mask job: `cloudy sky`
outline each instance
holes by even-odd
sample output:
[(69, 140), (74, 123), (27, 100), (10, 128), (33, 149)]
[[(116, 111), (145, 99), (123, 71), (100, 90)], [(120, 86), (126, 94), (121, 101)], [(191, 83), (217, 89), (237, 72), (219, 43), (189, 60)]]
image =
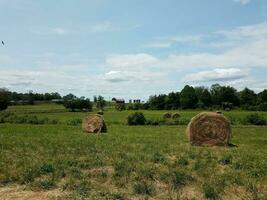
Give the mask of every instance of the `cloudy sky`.
[(13, 91), (26, 92), (30, 90), (37, 92), (52, 92), (57, 91), (62, 94), (73, 93), (79, 96), (83, 95), (89, 97), (100, 94), (106, 97), (139, 98), (146, 99), (149, 95), (181, 90), (184, 84), (209, 86), (214, 83), (233, 86), (240, 90), (246, 86), (256, 91), (260, 91), (267, 87), (267, 0), (133, 0), (0, 0), (0, 39), (6, 43), (0, 46), (0, 87), (5, 87)]

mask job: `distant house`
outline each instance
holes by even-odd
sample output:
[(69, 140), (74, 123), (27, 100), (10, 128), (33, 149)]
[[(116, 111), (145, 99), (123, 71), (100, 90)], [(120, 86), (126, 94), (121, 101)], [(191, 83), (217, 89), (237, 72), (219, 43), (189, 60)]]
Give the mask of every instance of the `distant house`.
[(62, 99), (52, 99), (51, 101), (56, 103), (65, 101)]
[(112, 101), (118, 104), (124, 104), (125, 102), (125, 100), (124, 99), (116, 98), (114, 98), (113, 96)]
[(133, 102), (136, 103), (141, 103), (141, 100), (139, 99), (134, 99)]

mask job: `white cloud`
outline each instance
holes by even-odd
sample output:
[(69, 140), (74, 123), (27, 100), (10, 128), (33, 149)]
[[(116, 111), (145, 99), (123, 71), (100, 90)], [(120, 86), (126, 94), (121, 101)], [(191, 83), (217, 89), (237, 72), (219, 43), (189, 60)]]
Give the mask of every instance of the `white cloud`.
[(48, 28), (42, 27), (40, 28), (32, 29), (31, 27), (30, 31), (33, 33), (39, 35), (56, 35), (60, 36), (64, 35), (75, 32), (62, 27), (50, 27)]
[(107, 21), (102, 23), (96, 24), (94, 25), (89, 28), (89, 32), (97, 33), (98, 32), (105, 32), (112, 31), (114, 28), (112, 24), (110, 23), (112, 22)]
[(214, 82), (231, 81), (240, 79), (248, 77), (248, 72), (247, 70), (243, 70), (236, 68), (229, 68), (227, 69), (215, 69), (208, 71), (201, 71), (196, 73), (188, 74), (185, 76), (183, 80), (186, 82)]
[(234, 0), (234, 2), (239, 3), (242, 5), (245, 5), (251, 2), (251, 0)]
[(127, 31), (136, 29), (140, 27), (140, 25), (135, 25), (123, 26), (115, 24), (109, 21), (105, 21), (97, 24), (95, 24), (91, 26), (89, 26), (89, 28), (88, 32), (93, 33), (101, 33), (117, 31)]
[(133, 70), (136, 68), (141, 68), (150, 66), (158, 63), (159, 60), (155, 57), (151, 55), (143, 53), (138, 53), (140, 54), (117, 54), (109, 55), (106, 59), (106, 65), (113, 68), (132, 68)]
[(57, 34), (58, 35), (62, 35), (66, 34), (67, 31), (64, 29), (60, 27), (56, 27), (56, 28), (51, 29), (51, 32)]
[(165, 37), (161, 37), (155, 38), (153, 42), (143, 45), (143, 47), (148, 48), (168, 48), (175, 44), (176, 43), (198, 43), (202, 40), (203, 36), (201, 35), (197, 35), (193, 36), (179, 36)]
[(154, 42), (156, 43), (151, 43), (143, 45), (143, 47), (148, 48), (167, 48), (171, 47), (172, 43), (173, 42)]

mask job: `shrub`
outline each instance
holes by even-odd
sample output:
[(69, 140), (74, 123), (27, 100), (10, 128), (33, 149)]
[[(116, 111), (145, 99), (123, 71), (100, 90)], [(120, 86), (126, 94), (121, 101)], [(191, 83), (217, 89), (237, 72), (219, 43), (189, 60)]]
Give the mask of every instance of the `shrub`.
[(267, 102), (263, 103), (262, 103), (258, 106), (258, 110), (263, 111), (267, 111)]
[(122, 111), (126, 109), (125, 104), (126, 103), (116, 103), (115, 108), (116, 110), (121, 111)]
[(146, 121), (146, 119), (142, 112), (136, 112), (132, 114), (127, 117), (127, 124), (130, 125), (145, 125)]
[(181, 166), (185, 166), (189, 164), (188, 158), (187, 160), (185, 157), (179, 157), (175, 162), (175, 164)]
[(202, 187), (202, 188), (204, 195), (207, 199), (211, 199), (214, 200), (219, 198), (219, 193), (212, 185), (208, 184), (204, 184)]
[(0, 111), (3, 110), (7, 109), (9, 101), (8, 103), (8, 91), (4, 89), (1, 89), (0, 87)]
[(257, 113), (255, 113), (253, 114), (248, 115), (244, 118), (243, 123), (243, 124), (248, 125), (248, 124), (255, 125), (266, 125), (266, 121), (264, 117), (262, 117), (264, 116)]
[(152, 161), (155, 163), (160, 163), (164, 164), (168, 162), (167, 161), (164, 155), (159, 152), (155, 152), (152, 157)]
[(63, 104), (65, 107), (66, 108), (73, 112), (76, 111), (81, 111), (85, 110), (88, 111), (92, 111), (92, 104), (90, 100), (91, 99), (84, 99), (80, 98), (82, 99), (75, 99), (69, 100), (65, 100), (64, 104)]
[(179, 171), (174, 171), (176, 172), (173, 172), (171, 176), (171, 180), (172, 186), (176, 189), (185, 185), (189, 182), (193, 180), (193, 178), (189, 175), (183, 172)]
[(148, 195), (152, 196), (155, 192), (155, 188), (152, 182), (149, 182), (144, 180), (140, 180), (140, 181), (135, 182), (133, 186), (134, 192), (135, 193), (137, 194)]

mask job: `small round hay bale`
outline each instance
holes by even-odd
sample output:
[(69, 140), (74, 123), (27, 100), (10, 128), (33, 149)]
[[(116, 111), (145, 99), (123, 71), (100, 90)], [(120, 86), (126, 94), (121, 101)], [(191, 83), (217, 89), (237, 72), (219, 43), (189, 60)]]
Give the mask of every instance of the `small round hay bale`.
[(107, 132), (107, 128), (103, 117), (102, 115), (94, 114), (96, 115), (88, 116), (83, 119), (82, 127), (83, 131), (87, 132), (88, 133), (103, 133)]
[(172, 114), (168, 112), (163, 114), (163, 118), (168, 119), (166, 118), (171, 118), (172, 116)]
[(104, 112), (101, 110), (96, 113), (99, 115), (104, 115)]
[(176, 112), (177, 113), (173, 113), (172, 116), (173, 119), (177, 119), (181, 117), (181, 115), (180, 114)]
[(202, 112), (191, 119), (191, 120), (187, 127), (187, 133), (189, 138), (190, 144), (198, 146), (228, 146), (229, 144), (230, 139), (231, 135), (231, 126), (229, 120), (226, 118), (221, 114), (216, 113), (212, 112)]
[(215, 111), (217, 112), (215, 113), (222, 114), (222, 112), (220, 111)]

